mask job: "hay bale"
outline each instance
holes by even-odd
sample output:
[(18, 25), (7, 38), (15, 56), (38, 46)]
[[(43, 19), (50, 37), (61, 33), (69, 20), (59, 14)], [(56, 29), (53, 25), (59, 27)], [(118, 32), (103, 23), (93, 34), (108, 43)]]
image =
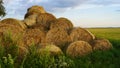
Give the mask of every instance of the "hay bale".
[(31, 15), (37, 14), (46, 13), (46, 12), (42, 6), (35, 5), (27, 9), (27, 13), (26, 13), (24, 18), (26, 18)]
[(3, 23), (0, 23), (0, 32), (4, 34), (2, 35), (7, 34), (11, 34), (12, 38), (15, 39), (17, 38), (23, 33), (23, 29), (20, 29), (22, 28), (15, 25), (11, 25)]
[(52, 23), (56, 20), (55, 16), (51, 15), (53, 14), (47, 13), (42, 13), (44, 14), (39, 14), (37, 18), (37, 24), (35, 25), (42, 25), (45, 29), (49, 30), (50, 28), (51, 23)]
[(44, 43), (45, 41), (45, 36), (46, 34), (38, 29), (28, 29), (24, 32), (23, 37), (21, 41), (20, 45), (28, 47), (33, 44), (35, 45), (40, 43)]
[[(19, 41), (19, 39), (21, 36), (23, 31), (20, 27), (12, 25), (11, 25), (4, 23), (0, 23), (0, 44), (5, 47), (8, 52), (9, 54), (9, 52), (13, 54), (14, 56), (15, 54), (15, 52), (13, 52), (15, 48), (15, 51), (17, 46), (17, 45)], [(13, 51), (8, 51), (12, 48)], [(6, 53), (7, 53), (7, 52), (6, 51)]]
[(93, 50), (108, 50), (112, 48), (112, 44), (108, 41), (110, 40), (104, 39), (96, 39), (98, 40), (94, 40), (93, 43)]
[(55, 45), (49, 44), (45, 44), (43, 45), (39, 45), (41, 46), (37, 49), (37, 53), (40, 55), (44, 55), (49, 54), (47, 55), (55, 56), (63, 54), (62, 50), (58, 47)]
[(0, 32), (4, 32), (11, 31), (13, 33), (17, 33), (24, 32), (22, 31), (24, 30), (19, 27), (15, 25), (12, 25), (3, 23), (1, 24), (0, 22)]
[(66, 18), (58, 18), (55, 22), (51, 24), (50, 29), (57, 28), (68, 30), (73, 28), (73, 25), (71, 21)]
[(48, 32), (46, 35), (46, 42), (52, 44), (56, 45), (62, 49), (68, 45), (71, 41), (70, 37), (69, 36), (65, 30), (63, 29), (56, 28), (58, 29), (54, 28), (56, 29), (52, 29), (49, 31)]
[(68, 46), (66, 53), (68, 55), (72, 57), (77, 57), (84, 56), (92, 52), (92, 48), (90, 44), (84, 41), (76, 41), (72, 43)]
[(36, 24), (36, 21), (37, 15), (33, 14), (35, 15), (31, 15), (24, 19), (23, 22), (28, 26), (26, 27), (31, 27)]
[(27, 28), (26, 27), (26, 26), (22, 21), (12, 18), (9, 18), (1, 20), (0, 24), (1, 23), (12, 25), (20, 27), (23, 29)]
[(70, 32), (70, 36), (72, 40), (72, 41), (76, 41), (80, 40), (85, 41), (91, 43), (91, 41), (95, 38), (92, 33), (91, 33), (85, 29), (78, 27), (80, 28), (75, 28)]

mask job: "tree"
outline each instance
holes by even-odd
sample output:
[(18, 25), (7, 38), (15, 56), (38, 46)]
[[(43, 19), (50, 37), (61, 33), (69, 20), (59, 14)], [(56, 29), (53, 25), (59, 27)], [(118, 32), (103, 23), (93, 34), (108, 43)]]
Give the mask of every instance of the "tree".
[(4, 1), (0, 0), (0, 17), (4, 17), (6, 15), (4, 5), (3, 7), (3, 2)]

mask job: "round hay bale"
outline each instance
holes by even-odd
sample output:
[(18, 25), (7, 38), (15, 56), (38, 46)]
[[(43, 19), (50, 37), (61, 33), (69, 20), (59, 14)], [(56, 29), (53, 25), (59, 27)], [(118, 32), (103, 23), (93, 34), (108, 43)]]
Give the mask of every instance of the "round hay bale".
[(62, 55), (63, 53), (61, 49), (55, 45), (50, 44), (46, 44), (44, 45), (40, 45), (40, 48), (37, 49), (37, 53), (39, 53), (39, 55), (46, 55), (47, 54), (53, 56)]
[(72, 43), (68, 46), (66, 53), (68, 55), (72, 57), (77, 57), (84, 56), (92, 52), (92, 48), (90, 44), (84, 41), (76, 41)]
[(70, 37), (69, 36), (66, 31), (67, 30), (57, 28), (49, 30), (47, 34), (46, 35), (46, 42), (52, 44), (56, 45), (62, 49), (68, 45), (71, 41)]
[(11, 25), (3, 23), (1, 24), (0, 22), (0, 32), (4, 34), (2, 35), (7, 34), (11, 34), (11, 37), (14, 39), (18, 38), (23, 32), (23, 29), (20, 29), (22, 28), (15, 25)]
[(98, 40), (94, 40), (93, 43), (93, 50), (108, 50), (112, 48), (112, 44), (108, 41), (110, 40), (104, 39), (96, 39)]
[[(27, 47), (31, 45), (35, 45), (40, 43), (44, 43), (45, 41), (45, 36), (46, 34), (42, 31), (41, 31), (38, 29), (28, 29), (24, 32), (23, 37), (21, 41), (20, 45), (26, 46)], [(22, 43), (22, 44), (21, 45), (21, 43)]]
[[(11, 48), (13, 46), (15, 48), (14, 46), (17, 46), (20, 36), (22, 35), (23, 29), (22, 29), (19, 27), (15, 25), (14, 27), (14, 25), (10, 25), (5, 23), (0, 23), (0, 35), (1, 33), (0, 37), (1, 35), (0, 40), (0, 44), (6, 48), (7, 49)], [(13, 52), (13, 54), (14, 54), (14, 53)]]
[(73, 25), (71, 21), (66, 18), (58, 18), (55, 22), (51, 24), (50, 29), (57, 28), (68, 30), (73, 28)]
[(26, 27), (31, 27), (36, 24), (36, 21), (37, 15), (33, 14), (35, 15), (31, 15), (24, 19), (23, 22), (28, 26)]
[(42, 25), (45, 29), (49, 30), (50, 28), (51, 23), (54, 23), (55, 19), (56, 20), (55, 16), (51, 15), (53, 14), (46, 13), (42, 13), (44, 14), (39, 14), (37, 18), (37, 24), (35, 25)]
[(88, 31), (85, 29), (78, 27), (80, 28), (75, 28), (70, 32), (70, 36), (73, 42), (74, 41), (79, 41), (77, 40), (85, 41), (91, 43), (94, 38), (93, 34)]
[(27, 28), (26, 27), (26, 26), (22, 21), (12, 18), (9, 18), (1, 20), (0, 24), (1, 23), (7, 24), (11, 25), (14, 25), (22, 28), (23, 29)]
[(35, 5), (27, 9), (27, 13), (26, 13), (24, 18), (26, 18), (31, 15), (36, 14), (46, 13), (46, 12), (42, 6)]

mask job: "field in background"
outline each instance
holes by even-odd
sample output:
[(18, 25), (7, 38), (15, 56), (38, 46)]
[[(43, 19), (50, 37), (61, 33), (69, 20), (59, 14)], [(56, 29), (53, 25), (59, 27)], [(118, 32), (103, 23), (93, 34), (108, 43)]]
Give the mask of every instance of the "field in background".
[(116, 40), (120, 40), (120, 28), (88, 28), (88, 30), (92, 32), (95, 36), (103, 38), (112, 39)]

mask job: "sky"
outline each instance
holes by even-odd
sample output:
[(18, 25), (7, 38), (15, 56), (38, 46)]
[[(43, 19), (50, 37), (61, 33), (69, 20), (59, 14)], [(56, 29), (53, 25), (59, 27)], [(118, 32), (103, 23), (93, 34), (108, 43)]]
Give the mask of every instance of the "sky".
[(48, 13), (51, 13), (58, 18), (60, 17), (64, 17), (69, 19), (74, 25), (74, 26), (87, 27), (120, 27), (120, 0), (3, 0), (4, 2), (4, 7), (5, 5), (7, 15), (3, 18), (14, 18), (22, 20), (24, 19), (24, 15), (26, 14), (28, 8), (34, 5), (38, 5), (43, 6)]

